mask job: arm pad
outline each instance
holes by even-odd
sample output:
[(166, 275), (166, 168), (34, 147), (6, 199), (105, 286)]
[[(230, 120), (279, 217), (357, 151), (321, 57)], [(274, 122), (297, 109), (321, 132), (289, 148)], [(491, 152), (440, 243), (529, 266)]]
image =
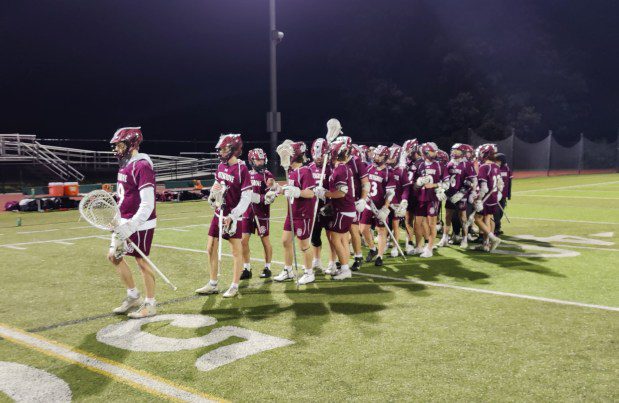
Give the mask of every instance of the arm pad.
[(249, 189), (242, 192), (240, 200), (236, 207), (231, 211), (231, 215), (235, 217), (237, 220), (241, 218), (249, 206), (251, 201), (252, 195), (253, 193), (251, 189)]
[(140, 202), (139, 207), (137, 211), (131, 220), (135, 225), (136, 229), (147, 221), (152, 213), (155, 207), (155, 189), (149, 186), (144, 188), (140, 190)]

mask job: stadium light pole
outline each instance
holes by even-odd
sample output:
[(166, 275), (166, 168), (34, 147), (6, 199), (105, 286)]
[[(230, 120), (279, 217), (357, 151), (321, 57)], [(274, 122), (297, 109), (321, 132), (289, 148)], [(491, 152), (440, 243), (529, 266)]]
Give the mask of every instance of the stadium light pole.
[(277, 76), (276, 51), (277, 45), (283, 40), (284, 33), (276, 29), (276, 0), (269, 0), (270, 44), (270, 112), (267, 113), (267, 130), (270, 134), (271, 158), (270, 165), (270, 169), (273, 174), (277, 176), (277, 162), (275, 158), (278, 139), (278, 134), (281, 130), (281, 115), (277, 110)]

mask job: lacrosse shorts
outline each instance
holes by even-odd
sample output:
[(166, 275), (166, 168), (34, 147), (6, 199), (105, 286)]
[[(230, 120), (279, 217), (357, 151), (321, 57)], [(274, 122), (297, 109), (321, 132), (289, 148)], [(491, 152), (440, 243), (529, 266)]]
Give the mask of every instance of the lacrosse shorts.
[(465, 211), (467, 210), (467, 202), (466, 197), (455, 203), (450, 202), (448, 198), (445, 203), (445, 208), (450, 210)]
[[(242, 221), (242, 234), (253, 234), (257, 233), (261, 237), (265, 236), (269, 236), (269, 227), (270, 219), (269, 217), (261, 218), (257, 217), (252, 214), (250, 217), (244, 217)], [(257, 228), (256, 219), (257, 218), (261, 227)]]
[[(129, 239), (147, 256), (149, 256), (150, 251), (155, 229), (154, 228), (146, 230), (137, 231), (131, 235)], [(133, 247), (129, 242), (127, 246), (127, 251), (126, 256), (141, 257), (141, 256)]]
[(350, 213), (342, 212), (337, 212), (328, 225), (328, 230), (333, 232), (340, 233), (347, 233), (349, 232), (354, 220), (357, 215), (356, 211), (354, 212), (348, 212)]
[(476, 213), (484, 216), (489, 215), (495, 216), (494, 215), (497, 211), (499, 209), (497, 205), (497, 204), (490, 205), (484, 204), (483, 210), (479, 213)]
[(381, 228), (385, 226), (384, 223), (377, 219), (374, 214), (371, 210), (365, 209), (361, 214), (360, 220), (359, 220), (361, 224), (368, 225), (372, 225), (377, 227), (381, 227)]
[[(294, 226), (295, 232), (294, 236), (302, 240), (310, 238), (311, 225), (312, 219), (310, 218), (299, 218), (294, 220)], [(284, 224), (284, 231), (292, 231), (291, 227), (290, 218), (287, 214)]]
[[(216, 215), (214, 215), (209, 228), (208, 234), (210, 237), (217, 238), (219, 237), (219, 217)], [(237, 222), (237, 227), (236, 231), (234, 235), (230, 236), (224, 232), (222, 235), (222, 239), (242, 239), (242, 227), (243, 225), (242, 220)]]
[(421, 201), (416, 204), (414, 212), (414, 216), (425, 217), (437, 217), (439, 210), (439, 201)]

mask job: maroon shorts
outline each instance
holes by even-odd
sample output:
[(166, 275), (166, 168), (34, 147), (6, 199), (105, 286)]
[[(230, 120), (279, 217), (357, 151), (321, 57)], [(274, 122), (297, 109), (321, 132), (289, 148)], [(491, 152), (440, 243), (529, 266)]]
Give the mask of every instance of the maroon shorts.
[(357, 214), (355, 211), (355, 217), (346, 216), (341, 213), (336, 213), (335, 215), (329, 223), (327, 229), (334, 232), (341, 233), (345, 233), (349, 232), (352, 224)]
[[(297, 238), (302, 240), (307, 239), (311, 236), (311, 225), (312, 219), (310, 218), (302, 219), (304, 218), (294, 219), (294, 226), (295, 234), (294, 234)], [(292, 231), (290, 223), (290, 219), (287, 214), (284, 224), (284, 231)]]
[[(208, 235), (214, 238), (218, 238), (219, 234), (219, 219), (218, 215), (214, 215), (209, 228)], [(227, 234), (222, 234), (222, 238), (227, 240), (231, 238), (236, 239), (241, 239), (242, 235), (242, 225), (243, 227), (242, 220), (237, 223), (237, 228), (235, 233), (232, 237)]]
[[(149, 255), (154, 234), (155, 229), (147, 229), (149, 230), (138, 231), (132, 234), (129, 239), (147, 256)], [(136, 257), (142, 257), (133, 247), (129, 242), (128, 244), (128, 250), (126, 255)]]
[(465, 211), (467, 210), (467, 201), (466, 197), (465, 197), (455, 204), (449, 201), (449, 198), (445, 203), (445, 208), (450, 210)]
[(361, 216), (360, 223), (366, 225), (374, 225), (380, 227), (384, 227), (384, 223), (377, 219), (374, 214), (371, 210), (365, 209), (361, 214)]
[[(259, 236), (269, 236), (269, 228), (270, 218), (266, 217), (264, 218), (255, 218), (256, 216), (252, 215), (249, 217), (243, 218), (242, 225), (242, 234), (253, 234), (257, 232)], [(258, 229), (257, 226), (256, 219), (260, 225)]]
[(485, 216), (488, 215), (494, 215), (498, 209), (497, 205), (488, 205), (484, 204), (484, 207), (481, 213), (477, 213)]
[(439, 210), (439, 201), (425, 201), (423, 202), (418, 202), (415, 207), (414, 214), (415, 216), (426, 217), (437, 217)]

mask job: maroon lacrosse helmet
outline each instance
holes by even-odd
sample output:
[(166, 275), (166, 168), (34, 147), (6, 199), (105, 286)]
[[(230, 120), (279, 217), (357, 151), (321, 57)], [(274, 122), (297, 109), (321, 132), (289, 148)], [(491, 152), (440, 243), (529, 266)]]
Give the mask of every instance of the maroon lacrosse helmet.
[(385, 163), (387, 158), (389, 157), (389, 148), (386, 146), (382, 145), (378, 145), (374, 150), (373, 159), (374, 163), (378, 164), (379, 165)]
[(479, 161), (482, 162), (488, 159), (493, 159), (495, 155), (498, 151), (496, 144), (487, 143), (482, 145), (478, 147), (476, 154)]
[(291, 156), (291, 162), (298, 162), (305, 163), (306, 161), (306, 155), (307, 147), (305, 143), (301, 141), (296, 141), (298, 142), (293, 142), (291, 145), (293, 152)]
[[(133, 151), (138, 149), (143, 139), (141, 127), (127, 127), (118, 129), (114, 134), (110, 142), (111, 145), (116, 157), (120, 160), (130, 156)], [(123, 152), (119, 152), (115, 150), (115, 145), (121, 142), (126, 143), (126, 147)]]
[[(267, 156), (263, 149), (259, 148), (255, 148), (248, 152), (248, 160), (250, 165), (255, 171), (260, 172), (264, 170), (268, 161)], [(264, 161), (261, 165), (257, 165), (256, 162), (258, 160), (262, 160)]]
[(449, 161), (449, 155), (444, 151), (439, 149), (437, 152), (436, 157), (437, 161), (438, 161), (443, 164), (447, 164)]
[(402, 148), (399, 145), (395, 144), (391, 144), (393, 145), (388, 148), (389, 152), (388, 159), (393, 161), (392, 164), (397, 164), (399, 161)]
[(409, 139), (404, 142), (402, 146), (402, 150), (403, 150), (409, 159), (414, 157), (414, 153), (418, 152), (418, 150), (419, 144), (417, 139)]
[(318, 160), (322, 160), (322, 159), (328, 151), (329, 147), (327, 141), (323, 138), (318, 138), (313, 141), (311, 148), (311, 156), (314, 161)]
[(439, 150), (435, 143), (433, 142), (426, 142), (421, 145), (420, 148), (421, 153), (424, 157), (432, 159), (436, 158), (436, 154), (432, 155), (432, 153), (437, 153)]
[(451, 148), (450, 151), (450, 155), (452, 159), (456, 159), (461, 158), (464, 154), (465, 153), (462, 148), (462, 144), (460, 143), (454, 143)]
[(341, 139), (339, 137), (332, 143), (331, 143), (329, 151), (331, 160), (334, 161), (341, 160), (347, 158), (350, 154), (352, 150), (350, 146), (347, 143), (345, 139)]
[(353, 144), (351, 137), (347, 136), (338, 136), (335, 141), (343, 141), (348, 149), (351, 149)]
[[(242, 149), (243, 143), (240, 134), (222, 134), (219, 139), (215, 147), (219, 153), (219, 157), (222, 162), (228, 162), (233, 156), (238, 157), (242, 154)], [(222, 155), (222, 150), (224, 151)]]

